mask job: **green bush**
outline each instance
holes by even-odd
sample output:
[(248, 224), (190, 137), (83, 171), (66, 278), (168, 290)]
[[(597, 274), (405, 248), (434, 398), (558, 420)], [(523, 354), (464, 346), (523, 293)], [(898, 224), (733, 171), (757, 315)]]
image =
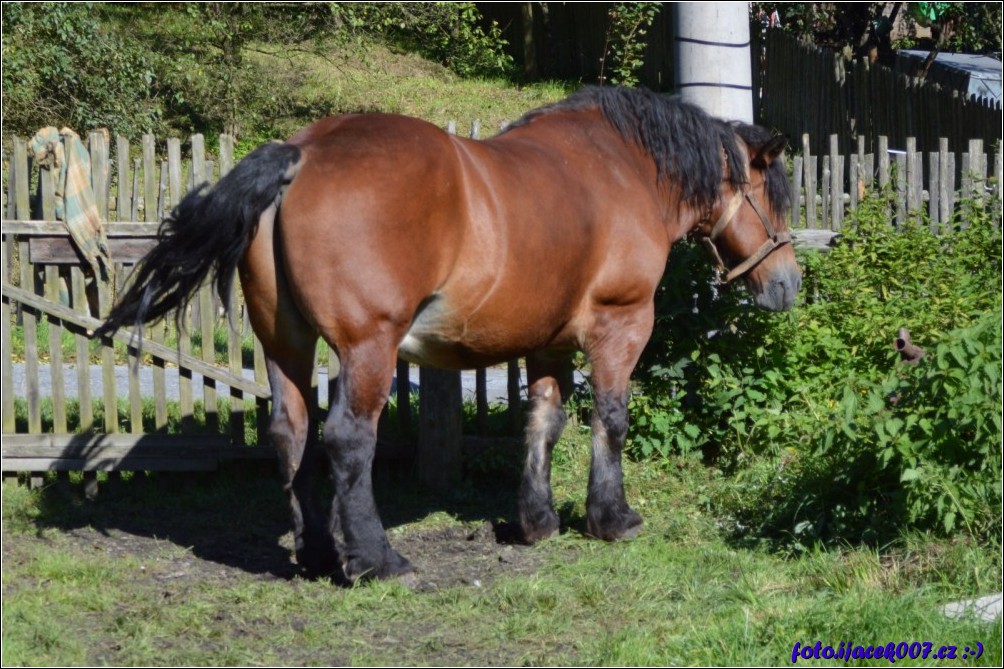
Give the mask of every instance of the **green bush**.
[[(608, 23), (601, 66), (600, 79), (601, 83), (608, 79), (613, 85), (637, 86), (639, 82), (638, 74), (644, 64), (644, 53), (648, 44), (646, 37), (649, 29), (662, 9), (662, 3), (654, 2), (615, 3), (608, 11)], [(609, 78), (605, 73), (609, 69)]]
[(10, 3), (3, 6), (3, 58), (2, 77), (4, 126), (7, 130), (30, 134), (43, 125), (69, 126), (82, 134), (93, 128), (105, 127), (130, 136), (159, 129), (163, 110), (153, 86), (155, 60), (142, 45), (124, 38), (104, 24), (100, 17), (103, 8), (92, 3)]
[[(864, 509), (867, 516), (882, 515), (886, 503), (899, 507), (891, 515), (922, 527), (949, 532), (962, 527), (978, 537), (996, 527), (999, 534), (1001, 518), (1001, 415), (1002, 313), (999, 307), (980, 318), (974, 326), (955, 330), (938, 342), (923, 364), (892, 373), (860, 394), (848, 389), (841, 401), (837, 418), (825, 427), (814, 455), (826, 463), (834, 484), (816, 493), (851, 491), (851, 504)], [(863, 490), (878, 493), (862, 495)]]
[(668, 456), (699, 450), (709, 459), (722, 464), (739, 462), (750, 450), (761, 451), (761, 445), (781, 439), (781, 432), (789, 429), (781, 401), (788, 393), (788, 381), (784, 376), (784, 351), (778, 332), (777, 315), (766, 314), (752, 306), (746, 290), (714, 286), (714, 273), (701, 247), (688, 241), (675, 245), (656, 296), (656, 323), (653, 336), (643, 355), (635, 375), (638, 382), (631, 399), (632, 423), (627, 446), (628, 453), (637, 457)]
[(494, 22), (484, 28), (481, 14), (474, 3), (449, 3), (445, 2), (403, 3), (382, 2), (378, 3), (332, 3), (332, 10), (343, 26), (394, 42), (406, 50), (416, 52), (449, 68), (460, 76), (511, 76), (514, 68), (513, 59), (503, 49), (508, 43), (502, 37), (501, 28)]
[(754, 470), (738, 475), (731, 493), (718, 502), (733, 519), (736, 533), (801, 551), (813, 543), (851, 542), (886, 543), (906, 527), (939, 534), (964, 532), (987, 545), (1001, 544), (1001, 415), (1002, 313), (999, 307), (980, 318), (975, 325), (950, 332), (930, 350), (921, 365), (901, 367), (876, 380), (850, 378), (840, 400), (820, 409), (818, 428), (808, 449), (787, 448), (778, 459), (761, 459)]
[[(937, 235), (923, 217), (893, 225), (888, 220), (889, 203), (886, 195), (873, 195), (848, 219), (839, 243), (828, 255), (810, 253), (801, 258), (805, 276), (802, 303), (786, 314), (758, 313), (741, 291), (714, 290), (695, 250), (686, 246), (671, 254), (668, 273), (660, 290), (656, 332), (639, 368), (628, 452), (636, 457), (675, 457), (699, 447), (708, 462), (732, 472), (736, 480), (735, 493), (720, 502), (740, 533), (802, 545), (807, 541), (879, 540), (885, 530), (906, 526), (942, 533), (964, 531), (984, 540), (999, 542), (1001, 491), (1001, 232), (990, 218), (1000, 202), (966, 203), (951, 230)], [(916, 368), (903, 369), (892, 344), (900, 327), (907, 327), (929, 356)]]

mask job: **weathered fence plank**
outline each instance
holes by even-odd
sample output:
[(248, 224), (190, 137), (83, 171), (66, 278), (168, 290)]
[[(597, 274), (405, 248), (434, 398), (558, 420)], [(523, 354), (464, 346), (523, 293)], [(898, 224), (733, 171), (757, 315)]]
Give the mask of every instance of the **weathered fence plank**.
[[(228, 367), (233, 377), (241, 377), (243, 372), (241, 332), (237, 330), (241, 322), (239, 315), (233, 314), (230, 318), (227, 341)], [(243, 394), (238, 389), (230, 387), (230, 433), (231, 441), (236, 445), (246, 445), (244, 427), (244, 405)], [(232, 286), (230, 300), (231, 307), (237, 310), (236, 286)]]
[[(4, 299), (0, 305), (0, 345), (6, 353), (0, 363), (0, 411), (2, 415), (2, 433), (11, 433), (15, 431), (15, 405), (14, 400), (12, 332), (12, 311), (10, 303)], [(8, 239), (3, 235), (0, 247), (0, 278), (5, 282), (9, 282)]]
[[(79, 431), (86, 432), (93, 430), (93, 409), (90, 382), (90, 341), (81, 330), (75, 334), (77, 366), (77, 393), (80, 418)], [(87, 298), (85, 280), (81, 266), (71, 267), (71, 280), (72, 302), (74, 310), (84, 315), (90, 316), (90, 311)]]
[(132, 204), (133, 193), (130, 175), (130, 143), (126, 137), (119, 135), (116, 139), (116, 154), (117, 180), (118, 192), (116, 198), (116, 220), (131, 220)]

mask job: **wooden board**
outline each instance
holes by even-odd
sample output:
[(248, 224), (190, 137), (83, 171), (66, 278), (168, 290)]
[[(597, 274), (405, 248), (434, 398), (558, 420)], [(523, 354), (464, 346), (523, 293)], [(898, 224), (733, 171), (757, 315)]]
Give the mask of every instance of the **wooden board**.
[[(69, 237), (65, 236), (58, 237), (32, 237), (29, 241), (29, 261), (34, 264), (57, 265), (61, 264), (74, 265), (86, 264), (85, 260)], [(117, 263), (134, 264), (156, 246), (158, 240), (151, 238), (110, 238), (108, 242), (112, 260)]]

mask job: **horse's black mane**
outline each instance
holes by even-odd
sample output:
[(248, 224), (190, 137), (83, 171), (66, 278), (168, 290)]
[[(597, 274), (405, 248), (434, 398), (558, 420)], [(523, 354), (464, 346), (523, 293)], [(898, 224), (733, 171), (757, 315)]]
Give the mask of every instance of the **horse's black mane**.
[[(748, 159), (744, 149), (736, 140), (737, 135), (749, 145), (758, 146), (771, 139), (771, 134), (761, 127), (737, 122), (731, 123), (712, 117), (695, 105), (685, 102), (678, 97), (659, 94), (643, 88), (592, 87), (581, 89), (563, 101), (531, 111), (509, 127), (514, 128), (531, 122), (539, 116), (557, 111), (598, 107), (611, 125), (626, 139), (636, 142), (646, 150), (655, 161), (660, 175), (681, 185), (683, 201), (709, 211), (716, 202), (722, 178), (721, 148), (726, 152), (730, 184), (737, 189), (744, 185), (745, 166)], [(766, 189), (771, 208), (782, 217), (791, 205), (790, 187), (782, 161), (773, 161), (766, 173)]]

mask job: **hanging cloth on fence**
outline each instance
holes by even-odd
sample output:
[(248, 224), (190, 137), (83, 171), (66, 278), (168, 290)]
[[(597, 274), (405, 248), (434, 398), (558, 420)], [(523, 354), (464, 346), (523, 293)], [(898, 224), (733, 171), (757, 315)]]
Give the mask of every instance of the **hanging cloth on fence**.
[(90, 156), (79, 136), (67, 127), (57, 132), (56, 127), (47, 127), (40, 130), (32, 139), (29, 146), (37, 163), (55, 171), (56, 218), (63, 221), (73, 241), (94, 272), (95, 276), (110, 281), (113, 272), (108, 242), (101, 221), (91, 183)]

